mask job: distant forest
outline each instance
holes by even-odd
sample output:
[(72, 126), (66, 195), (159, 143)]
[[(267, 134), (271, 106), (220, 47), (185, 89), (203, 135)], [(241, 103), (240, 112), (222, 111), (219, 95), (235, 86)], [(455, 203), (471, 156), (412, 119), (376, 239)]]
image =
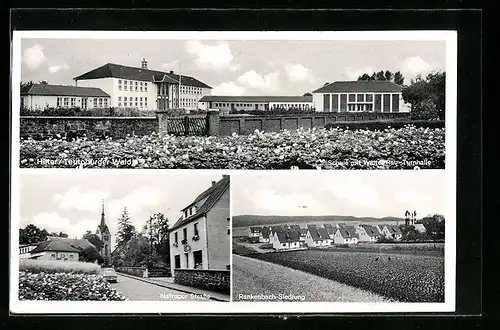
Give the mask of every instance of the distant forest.
[(315, 216), (273, 216), (251, 215), (239, 215), (232, 217), (232, 223), (233, 227), (238, 227), (259, 226), (275, 224), (294, 223), (318, 223), (341, 222), (375, 222), (379, 223), (399, 221), (404, 223), (404, 219), (396, 217), (385, 217), (381, 218), (367, 217), (341, 216), (337, 215)]

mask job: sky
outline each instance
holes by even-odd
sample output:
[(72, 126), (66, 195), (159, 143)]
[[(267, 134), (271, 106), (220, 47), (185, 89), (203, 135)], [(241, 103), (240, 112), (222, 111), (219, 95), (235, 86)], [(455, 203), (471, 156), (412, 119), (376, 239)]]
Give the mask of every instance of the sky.
[(149, 69), (174, 72), (192, 76), (213, 87), (212, 95), (301, 95), (319, 88), (327, 82), (343, 80), (356, 80), (360, 74), (383, 70), (401, 71), (406, 78), (404, 82), (409, 83), (411, 78), (419, 74), (445, 69), (445, 41), (331, 41), (317, 40), (313, 41), (259, 40), (150, 40), (48, 39), (22, 39), (21, 44), (22, 60), (21, 81), (38, 81), (45, 80), (52, 84), (72, 85), (74, 77), (108, 63), (139, 67), (143, 58), (147, 60)]
[(150, 212), (161, 212), (167, 216), (170, 226), (181, 216), (181, 209), (193, 201), (196, 196), (211, 186), (211, 182), (222, 179), (222, 175), (192, 174), (151, 174), (119, 173), (122, 171), (111, 171), (105, 174), (91, 171), (75, 172), (42, 173), (38, 172), (34, 173), (25, 173), (21, 174), (20, 219), (19, 227), (23, 228), (29, 224), (33, 224), (50, 232), (65, 232), (71, 237), (81, 238), (87, 230), (94, 232), (100, 222), (102, 203), (104, 199), (106, 223), (112, 235), (112, 245), (116, 244), (117, 220), (126, 206), (132, 223), (139, 231), (149, 218)]
[(436, 213), (445, 215), (445, 171), (436, 171), (416, 170), (414, 171), (332, 171), (304, 172), (296, 171), (288, 172), (294, 176), (269, 174), (245, 175), (233, 175), (231, 180), (232, 190), (232, 215), (270, 215), (299, 216), (338, 215), (362, 217), (381, 217), (390, 216), (403, 217), (406, 210), (416, 210), (418, 217)]

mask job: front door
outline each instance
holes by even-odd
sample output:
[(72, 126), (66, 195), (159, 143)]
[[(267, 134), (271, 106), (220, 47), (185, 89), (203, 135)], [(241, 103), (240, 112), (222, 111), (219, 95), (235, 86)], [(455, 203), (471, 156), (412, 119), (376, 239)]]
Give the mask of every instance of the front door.
[(180, 255), (177, 255), (174, 257), (175, 261), (175, 267), (176, 269), (181, 268), (181, 264)]
[(82, 97), (82, 108), (83, 110), (87, 110), (87, 106), (88, 98), (84, 97), (83, 99)]

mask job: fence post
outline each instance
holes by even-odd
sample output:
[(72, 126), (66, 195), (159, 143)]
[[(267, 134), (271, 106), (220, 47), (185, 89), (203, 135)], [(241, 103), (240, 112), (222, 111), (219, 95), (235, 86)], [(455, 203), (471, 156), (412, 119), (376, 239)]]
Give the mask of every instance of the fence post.
[(215, 109), (209, 109), (207, 115), (207, 135), (210, 136), (219, 136), (220, 132), (220, 119), (219, 110)]
[(156, 111), (156, 116), (158, 124), (158, 133), (168, 133), (168, 116), (167, 111)]
[(184, 122), (185, 136), (189, 136), (189, 124), (190, 124), (189, 120), (189, 116), (185, 115), (187, 116), (184, 116)]

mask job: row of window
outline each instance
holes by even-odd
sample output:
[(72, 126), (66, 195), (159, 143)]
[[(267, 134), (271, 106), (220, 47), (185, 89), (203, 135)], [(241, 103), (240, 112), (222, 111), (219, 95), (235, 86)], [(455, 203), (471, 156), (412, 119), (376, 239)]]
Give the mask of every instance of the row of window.
[(35, 248), (36, 247), (29, 246), (27, 247), (20, 248), (20, 254), (28, 253), (29, 252)]
[(400, 94), (377, 93), (363, 94), (351, 94), (344, 93), (340, 94), (323, 94), (323, 107), (324, 111), (331, 111), (335, 112), (339, 111), (360, 112), (370, 112), (374, 111), (379, 112), (399, 112)]
[[(214, 102), (214, 106), (217, 107), (226, 107), (231, 105), (239, 107), (252, 107), (256, 105), (259, 105), (259, 103), (250, 104), (246, 103), (235, 103), (237, 104), (231, 103), (226, 103)], [(293, 103), (289, 104), (273, 104), (274, 107), (280, 107), (289, 108), (294, 107), (296, 108), (307, 109), (311, 107), (311, 105), (307, 104), (298, 104)]]
[(74, 255), (70, 254), (67, 256), (64, 254), (60, 253), (58, 257), (57, 255), (57, 258), (55, 253), (52, 253), (50, 257), (52, 259), (62, 260), (66, 260), (67, 261), (69, 257), (69, 260), (74, 260)]
[[(185, 245), (188, 241), (188, 228), (184, 227), (182, 231), (183, 236), (183, 240), (180, 242)], [(199, 237), (198, 222), (197, 222), (193, 224), (193, 238), (197, 237), (198, 239)], [(174, 232), (174, 244), (178, 245), (179, 241), (178, 232)], [(230, 218), (227, 218), (227, 234), (230, 234)], [(185, 214), (190, 214), (185, 212), (187, 212), (186, 210), (184, 213), (185, 217), (189, 216)], [(195, 213), (190, 213), (193, 214)]]
[(147, 92), (148, 90), (148, 82), (143, 82), (131, 81), (123, 80), (123, 84), (122, 85), (122, 80), (118, 80), (118, 88), (121, 92), (122, 90), (126, 91)]
[[(203, 267), (203, 259), (202, 254), (203, 256), (202, 250), (196, 250), (198, 251), (193, 251), (194, 267), (196, 269), (202, 269)], [(181, 268), (181, 262), (180, 255), (178, 254), (174, 256), (174, 266), (176, 269)], [(184, 269), (185, 268), (189, 268), (189, 253), (184, 253), (185, 265)]]
[(188, 86), (181, 85), (180, 92), (184, 94), (188, 94), (201, 95), (202, 93), (202, 89), (198, 87)]
[[(70, 107), (75, 107), (77, 102), (80, 103), (80, 99), (78, 97), (78, 99), (74, 97), (57, 97), (57, 107), (67, 107), (72, 106)], [(87, 102), (93, 103), (94, 108), (95, 107), (108, 107), (108, 98), (82, 98), (82, 100), (83, 106), (87, 106)]]

